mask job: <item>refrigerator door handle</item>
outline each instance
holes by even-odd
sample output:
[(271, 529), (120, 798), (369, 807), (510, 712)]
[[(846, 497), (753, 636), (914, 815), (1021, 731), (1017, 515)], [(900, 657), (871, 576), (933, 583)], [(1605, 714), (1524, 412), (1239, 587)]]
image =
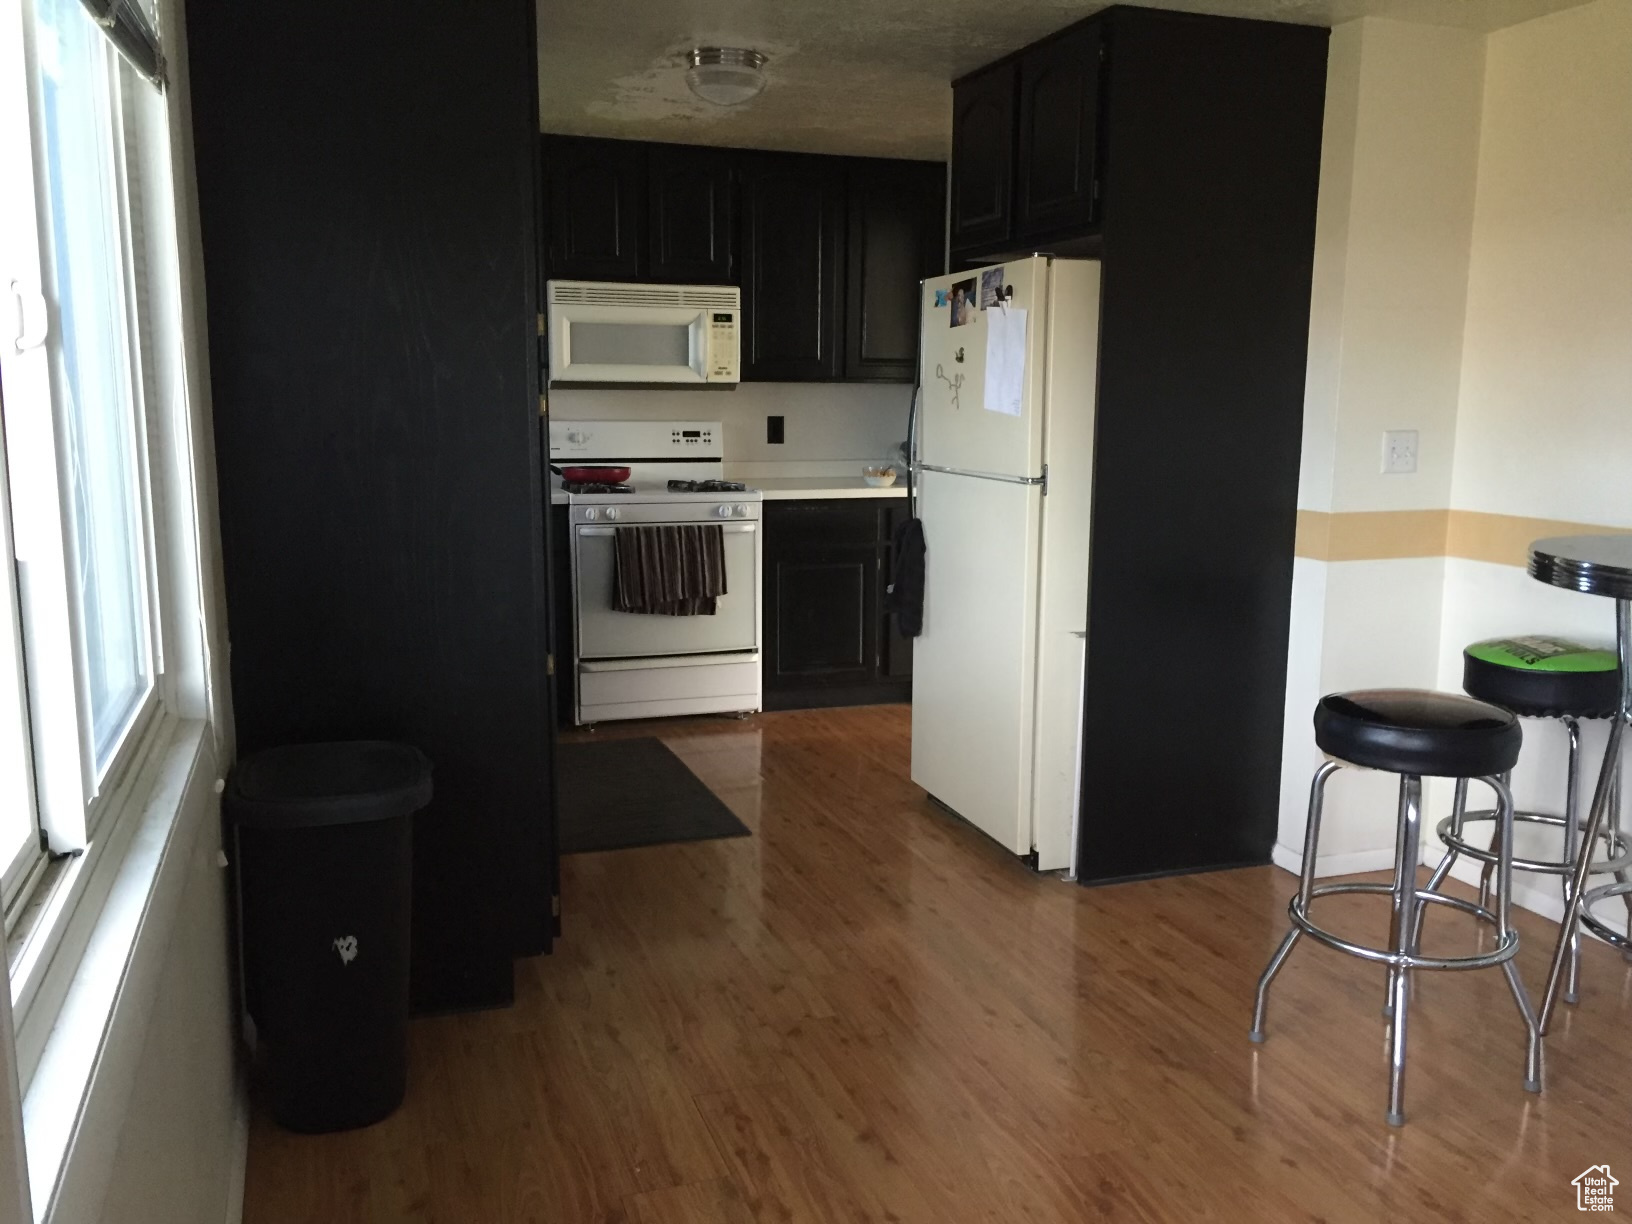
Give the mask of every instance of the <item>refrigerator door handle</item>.
[(1038, 476), (1019, 476), (953, 467), (920, 463), (916, 465), (918, 470), (1010, 483), (1027, 486), (1041, 486), (1046, 494), (1047, 478), (1046, 464), (1042, 474)]
[(912, 398), (910, 402), (906, 445), (907, 455), (907, 493), (908, 503), (907, 510), (909, 518), (916, 518), (916, 476), (918, 469), (918, 455), (917, 428), (922, 396), (922, 385), (915, 385)]

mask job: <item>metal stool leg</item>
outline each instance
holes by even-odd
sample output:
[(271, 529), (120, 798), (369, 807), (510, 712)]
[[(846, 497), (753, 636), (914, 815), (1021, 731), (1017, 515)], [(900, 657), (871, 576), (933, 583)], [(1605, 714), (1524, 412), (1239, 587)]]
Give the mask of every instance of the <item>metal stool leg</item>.
[[(1504, 776), (1495, 787), (1498, 801), (1498, 827), (1503, 847), (1498, 860), (1498, 903), (1496, 912), (1498, 943), (1505, 942), (1511, 930), (1512, 859), (1514, 807), (1511, 791)], [(1527, 1091), (1541, 1092), (1543, 1074), (1542, 1061), (1543, 1055), (1540, 1024), (1517, 971), (1516, 958), (1505, 961), (1502, 967), (1526, 1029), (1527, 1045), (1524, 1086)]]
[[(1298, 897), (1300, 905), (1306, 910), (1310, 902), (1314, 882), (1325, 786), (1330, 777), (1342, 766), (1338, 761), (1326, 761), (1317, 771), (1312, 780)], [(1255, 1044), (1265, 1041), (1265, 1015), (1269, 988), (1303, 932), (1294, 924), (1273, 955), (1260, 978), (1256, 994), (1252, 1026), (1248, 1036)]]
[[(1400, 820), (1394, 894), (1393, 951), (1400, 955), (1410, 955), (1417, 919), (1416, 872), (1420, 841), (1421, 777), (1402, 776), (1400, 792)], [(1410, 969), (1402, 964), (1390, 968), (1392, 1023), (1390, 1047), (1390, 1075), (1387, 1120), (1391, 1126), (1400, 1126), (1405, 1122), (1404, 1101), (1407, 1026), (1409, 1009)]]
[[(1391, 889), (1392, 901), (1388, 945), (1391, 950), (1398, 950), (1401, 933), (1402, 907), (1402, 869), (1404, 862), (1404, 839), (1406, 835), (1406, 797), (1405, 776), (1402, 774), (1398, 801), (1396, 851), (1394, 861), (1394, 876)], [(1382, 1013), (1385, 1018), (1391, 1018), (1394, 1013), (1398, 969), (1391, 965), (1386, 976), (1385, 996)]]
[[(1578, 721), (1571, 716), (1560, 720), (1565, 726), (1568, 737), (1568, 757), (1564, 816), (1565, 820), (1565, 862), (1575, 863), (1579, 848), (1579, 770), (1580, 734)], [(1571, 934), (1566, 975), (1562, 996), (1566, 1003), (1575, 1004), (1579, 997), (1580, 953), (1581, 938), (1579, 928)], [(1571, 875), (1565, 874), (1560, 877), (1563, 900), (1568, 906)]]
[[(1463, 822), (1466, 810), (1469, 779), (1459, 777), (1455, 782), (1455, 790), (1452, 815), (1452, 831), (1455, 836), (1461, 837), (1463, 832)], [(1427, 891), (1437, 891), (1459, 856), (1459, 851), (1454, 846), (1448, 847), (1440, 862), (1433, 873), (1427, 886)]]
[[(1609, 831), (1610, 854), (1614, 853), (1615, 846), (1619, 844), (1623, 829), (1624, 775), (1624, 763), (1617, 758), (1613, 790), (1610, 801), (1610, 808), (1606, 818)], [(1628, 913), (1628, 933), (1632, 936), (1632, 892), (1621, 895)], [(1624, 867), (1613, 873), (1619, 883), (1632, 883), (1632, 869)], [(1622, 955), (1632, 963), (1632, 949), (1626, 949)]]
[[(1481, 873), (1478, 896), (1478, 903), (1481, 908), (1490, 908), (1491, 900), (1491, 884), (1496, 872), (1497, 860), (1484, 863)], [(1491, 850), (1499, 859), (1504, 846), (1510, 857), (1513, 852), (1510, 838), (1504, 842), (1504, 836), (1512, 830), (1504, 831), (1502, 823), (1498, 819), (1493, 835)], [(1511, 771), (1502, 775), (1501, 780), (1505, 786), (1511, 787)]]
[[(1632, 704), (1632, 675), (1623, 664), (1621, 697), (1617, 714), (1612, 723), (1605, 755), (1605, 767), (1600, 771), (1582, 837), (1586, 850), (1594, 847), (1605, 818), (1608, 802), (1620, 772), (1623, 738)], [(1578, 857), (1571, 880), (1569, 897), (1548, 977), (1539, 1018), (1541, 1033), (1547, 1034), (1560, 991), (1570, 937), (1576, 932), (1581, 911), (1582, 893), (1591, 870), (1591, 855), (1583, 852)], [(1624, 660), (1632, 657), (1632, 601), (1617, 599), (1616, 608), (1618, 658)]]
[[(1466, 808), (1469, 778), (1458, 778), (1455, 782), (1451, 827), (1452, 835), (1461, 839)], [(1461, 852), (1452, 844), (1446, 850), (1426, 886), (1426, 891), (1437, 892), (1449, 874)], [(1416, 929), (1413, 933), (1413, 947), (1420, 945), (1422, 923), (1429, 907), (1425, 905), (1418, 908), (1418, 920)], [(1385, 1005), (1384, 1016), (1391, 1014), (1391, 1003)]]

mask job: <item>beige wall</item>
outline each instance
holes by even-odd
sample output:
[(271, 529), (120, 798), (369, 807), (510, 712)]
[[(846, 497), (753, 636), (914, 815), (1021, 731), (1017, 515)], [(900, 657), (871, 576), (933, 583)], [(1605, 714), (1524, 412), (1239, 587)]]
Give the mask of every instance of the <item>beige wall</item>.
[[(1494, 33), (1489, 37), (1451, 504), (1454, 508), (1632, 528), (1632, 2), (1601, 1)], [(1543, 587), (1515, 566), (1454, 557), (1447, 560), (1440, 645), (1441, 687), (1458, 687), (1462, 646), (1499, 633), (1550, 631), (1608, 644), (1614, 634), (1608, 601)], [(1520, 805), (1557, 811), (1562, 795), (1565, 748), (1561, 729), (1531, 722), (1514, 784)], [(1515, 896), (1543, 912), (1561, 913), (1561, 902), (1547, 880), (1520, 875)], [(1600, 723), (1587, 729), (1588, 781), (1601, 752), (1606, 727)], [(1532, 834), (1521, 841), (1520, 853), (1552, 854), (1557, 839)]]
[[(1313, 512), (1295, 581), (1279, 860), (1290, 866), (1301, 846), (1306, 785), (1316, 757), (1308, 718), (1320, 691), (1404, 683), (1458, 690), (1463, 645), (1499, 633), (1551, 631), (1604, 640), (1611, 631), (1607, 603), (1541, 586), (1525, 576), (1519, 539), (1551, 530), (1544, 519), (1632, 529), (1632, 35), (1632, 3), (1596, 2), (1480, 37), (1371, 19), (1338, 28), (1333, 37), (1300, 507)], [(1355, 870), (1391, 859), (1393, 830), (1387, 778), (1375, 778), (1336, 806), (1323, 871)], [(1553, 727), (1530, 725), (1515, 785), (1521, 804), (1556, 809), (1561, 794), (1562, 740)], [(1422, 430), (1422, 468), (1415, 478), (1380, 475), (1381, 431), (1389, 427)], [(1546, 913), (1560, 908), (1550, 888), (1521, 877), (1517, 896)], [(1389, 526), (1422, 536), (1415, 548), (1389, 538)], [(1430, 787), (1430, 807), (1444, 806), (1446, 788)], [(1378, 512), (1437, 511), (1412, 518)]]
[[(1445, 506), (1450, 484), (1473, 206), (1484, 51), (1482, 37), (1459, 30), (1367, 18), (1333, 32), (1320, 214), (1343, 222), (1318, 226), (1327, 245), (1315, 301), (1330, 297), (1312, 326), (1328, 369), (1317, 374), (1326, 393), (1317, 410), (1330, 441), (1330, 457), (1305, 471), (1313, 508), (1347, 511)], [(1417, 429), (1422, 443), (1418, 473), (1386, 476), (1380, 472), (1382, 433), (1388, 429)], [(1323, 506), (1313, 494), (1328, 481), (1331, 501)]]
[[(1335, 28), (1330, 44), (1299, 506), (1318, 515), (1427, 509), (1447, 506), (1451, 484), (1484, 59), (1483, 37), (1459, 30), (1367, 18)], [(1320, 693), (1351, 687), (1434, 684), (1437, 674), (1443, 559), (1394, 551), (1342, 562), (1307, 554), (1295, 561), (1277, 862), (1292, 866), (1301, 852), (1308, 779), (1319, 760), (1309, 718)], [(1364, 870), (1390, 861), (1393, 842), (1386, 777), (1356, 775), (1333, 784), (1322, 848), (1326, 871)], [(1390, 428), (1419, 431), (1419, 471), (1409, 476), (1381, 474), (1382, 434)]]
[[(912, 387), (898, 384), (747, 383), (728, 391), (664, 390), (557, 390), (550, 394), (550, 413), (555, 420), (669, 420), (678, 419), (719, 420), (724, 426), (725, 461), (733, 465), (755, 465), (743, 474), (763, 474), (758, 464), (799, 464), (801, 469), (787, 474), (829, 474), (827, 468), (855, 475), (862, 464), (892, 460), (906, 435)], [(785, 424), (785, 443), (766, 443), (766, 417), (781, 414)]]
[(237, 1217), (246, 1133), (236, 1073), (232, 990), (224, 953), (228, 942), (226, 876), (216, 863), (220, 842), (213, 827), (201, 832), (186, 871), (183, 896), (163, 959), (154, 1009), (146, 1019), (147, 1029), (99, 1216), (104, 1224), (223, 1224)]
[(1452, 504), (1467, 508), (1632, 527), (1632, 2), (1600, 1), (1490, 35), (1461, 383), (1461, 436), (1456, 454)]

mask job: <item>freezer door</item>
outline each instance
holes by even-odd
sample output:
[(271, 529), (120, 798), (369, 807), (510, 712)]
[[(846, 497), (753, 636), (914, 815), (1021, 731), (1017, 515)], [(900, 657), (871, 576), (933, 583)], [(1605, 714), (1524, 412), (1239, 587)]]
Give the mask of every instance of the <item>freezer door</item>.
[[(918, 461), (929, 465), (1026, 477), (1040, 476), (1043, 450), (1043, 372), (1046, 349), (1045, 307), (1050, 266), (1046, 258), (1030, 257), (1000, 265), (932, 279), (924, 284), (919, 373), (922, 398)], [(1019, 416), (997, 411), (998, 404), (987, 399), (987, 376), (994, 343), (1012, 342), (1022, 312), (1024, 317), (1024, 354)], [(983, 285), (1013, 289), (1008, 318), (993, 321), (1003, 311), (995, 305), (981, 308)]]
[(919, 482), (919, 512), (924, 524), (927, 552), (923, 634), (914, 643), (911, 773), (914, 782), (1016, 855), (1032, 851), (1031, 810), (1036, 655), (1037, 577), (1041, 490), (1035, 487), (926, 471)]

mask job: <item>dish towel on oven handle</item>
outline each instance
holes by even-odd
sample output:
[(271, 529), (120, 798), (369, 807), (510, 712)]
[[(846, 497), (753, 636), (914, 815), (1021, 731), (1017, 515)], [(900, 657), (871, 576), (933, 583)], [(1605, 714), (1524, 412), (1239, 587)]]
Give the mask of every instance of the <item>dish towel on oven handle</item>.
[(718, 523), (619, 527), (614, 529), (614, 607), (618, 612), (674, 616), (715, 615), (719, 596), (727, 594), (723, 531)]

